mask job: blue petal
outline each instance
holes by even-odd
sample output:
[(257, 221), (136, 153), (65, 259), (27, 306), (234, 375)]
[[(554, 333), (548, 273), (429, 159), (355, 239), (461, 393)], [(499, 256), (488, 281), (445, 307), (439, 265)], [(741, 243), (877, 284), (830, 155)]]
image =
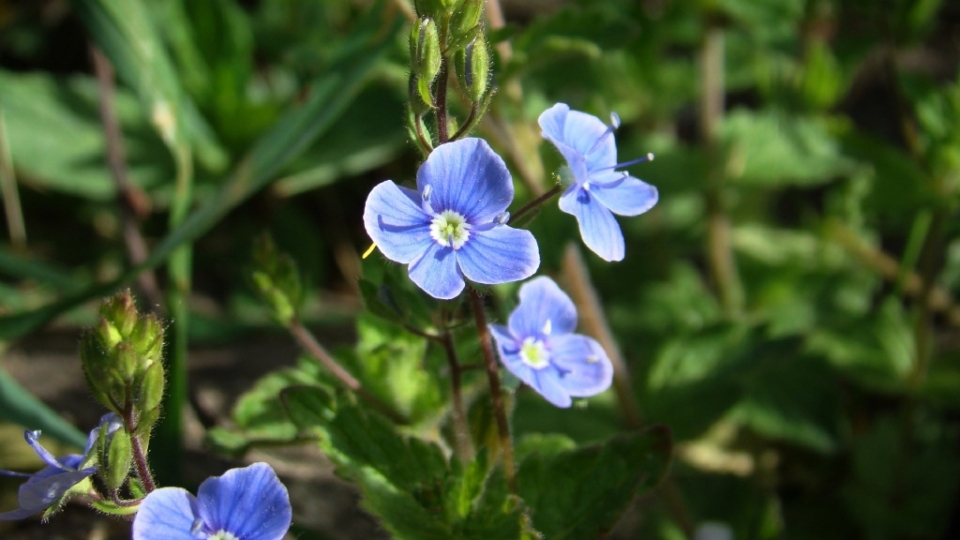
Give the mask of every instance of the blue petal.
[(572, 399), (563, 386), (560, 381), (560, 375), (556, 369), (552, 367), (548, 367), (540, 370), (533, 370), (534, 380), (530, 385), (533, 388), (552, 404), (558, 407), (565, 408), (570, 407), (572, 403)]
[(624, 240), (618, 224), (610, 211), (597, 200), (590, 192), (580, 188), (575, 188), (562, 195), (559, 202), (560, 210), (573, 215), (577, 218), (581, 235), (585, 244), (600, 257), (608, 261), (621, 261), (624, 256)]
[(461, 140), (441, 145), (434, 149), (418, 171), (417, 180), (418, 190), (422, 193), (427, 185), (431, 186), (430, 201), (432, 209), (438, 213), (448, 210), (456, 211), (467, 218), (467, 222), (475, 225), (489, 223), (499, 214), (505, 211), (513, 200), (514, 192), (512, 180), (503, 160), (493, 152), (484, 140), (476, 138), (466, 138)]
[(411, 190), (397, 186), (393, 181), (388, 180), (377, 185), (368, 195), (363, 216), (365, 228), (369, 236), (388, 259), (404, 264), (417, 260), (427, 249), (430, 244), (434, 243), (430, 236), (429, 227), (431, 219), (414, 200), (419, 196)]
[(32, 447), (34, 451), (47, 465), (58, 468), (63, 469), (63, 466), (58, 459), (41, 445), (38, 440), (40, 435), (40, 431), (24, 431), (24, 437), (27, 443)]
[(442, 299), (452, 299), (459, 295), (466, 285), (457, 264), (457, 257), (452, 248), (442, 246), (432, 241), (427, 250), (422, 257), (409, 266), (409, 275), (412, 281), (429, 294), (435, 298)]
[(212, 533), (222, 529), (243, 540), (281, 540), (290, 527), (292, 515), (288, 492), (271, 467), (265, 463), (256, 463), (247, 467), (232, 469), (220, 477), (211, 477), (204, 481), (199, 488), (197, 498), (200, 517)]
[(508, 327), (497, 324), (490, 324), (489, 327), (492, 335), (498, 347), (508, 351), (513, 352), (520, 349), (516, 339)]
[(198, 540), (192, 533), (192, 528), (195, 522), (199, 517), (196, 499), (184, 489), (169, 487), (155, 490), (147, 495), (141, 503), (133, 523), (132, 532), (133, 540)]
[[(579, 181), (581, 177), (568, 149), (582, 156), (586, 171), (593, 171), (614, 166), (616, 162), (616, 145), (613, 133), (608, 133), (609, 127), (596, 117), (579, 111), (572, 111), (566, 104), (558, 103), (540, 115), (539, 121), (543, 136), (555, 144), (564, 155)], [(584, 182), (587, 175), (584, 173)]]
[(96, 468), (65, 472), (52, 467), (48, 467), (20, 486), (18, 493), (18, 502), (23, 510), (32, 510), (31, 514), (43, 511), (57, 503), (68, 490), (94, 473)]
[(29, 517), (39, 512), (38, 510), (32, 509), (19, 508), (14, 510), (2, 513), (0, 513), (0, 521), (14, 521), (24, 519)]
[(481, 231), (475, 231), (463, 246), (456, 253), (460, 268), (465, 276), (473, 282), (492, 285), (522, 280), (534, 274), (540, 265), (540, 256), (535, 238), (529, 231), (511, 228), (504, 225)]
[(615, 181), (608, 187), (598, 186), (592, 183), (591, 192), (600, 202), (614, 213), (626, 216), (636, 216), (649, 210), (658, 202), (658, 191), (654, 186), (633, 177), (627, 176), (621, 180)]
[(519, 294), (520, 304), (511, 314), (509, 320), (509, 326), (512, 333), (520, 339), (532, 336), (541, 339), (548, 335), (566, 334), (574, 331), (577, 324), (577, 311), (572, 301), (557, 285), (554, 281), (547, 277), (539, 277), (526, 283), (520, 288)]
[(591, 338), (576, 334), (567, 334), (552, 337), (549, 341), (551, 352), (551, 362), (563, 373), (563, 377), (559, 380), (560, 384), (570, 396), (579, 397), (586, 397), (598, 394), (608, 389), (612, 383), (613, 373), (613, 367), (607, 355), (599, 343)]

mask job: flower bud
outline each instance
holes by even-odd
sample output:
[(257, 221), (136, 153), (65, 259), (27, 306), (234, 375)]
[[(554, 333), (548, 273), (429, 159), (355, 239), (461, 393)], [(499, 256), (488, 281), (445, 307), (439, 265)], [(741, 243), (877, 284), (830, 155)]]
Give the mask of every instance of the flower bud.
[[(151, 365), (143, 374), (139, 382), (135, 395), (135, 406), (140, 412), (149, 411), (159, 408), (163, 397), (165, 383), (164, 370), (162, 364), (158, 362)], [(143, 419), (141, 415), (138, 425), (143, 423)]]
[(481, 32), (476, 38), (462, 49), (456, 53), (454, 62), (459, 82), (474, 103), (481, 102), (489, 86), (490, 60), (486, 40)]
[(282, 325), (287, 325), (293, 319), (297, 317), (303, 298), (303, 290), (298, 269), (294, 260), (287, 255), (278, 251), (271, 238), (267, 235), (262, 235), (254, 241), (253, 256), (255, 268), (252, 274), (252, 282), (261, 299), (268, 304), (271, 309), (273, 318)]
[(453, 36), (457, 37), (466, 35), (479, 25), (484, 7), (484, 0), (463, 0), (451, 16), (450, 23), (450, 30)]
[(159, 320), (151, 315), (139, 316), (129, 291), (125, 291), (105, 301), (100, 310), (100, 319), (96, 325), (81, 338), (80, 353), (83, 370), (89, 386), (97, 399), (110, 410), (118, 414), (126, 414), (138, 392), (135, 383), (143, 379), (145, 373), (151, 366), (160, 364), (163, 345), (163, 328)]
[(124, 483), (129, 475), (132, 459), (132, 447), (130, 436), (122, 426), (112, 432), (101, 425), (98, 441), (99, 469), (98, 476), (109, 490), (119, 489)]
[(423, 17), (413, 27), (411, 31), (410, 44), (411, 63), (414, 73), (431, 85), (439, 73), (441, 65), (441, 52), (438, 28), (434, 20), (428, 17)]

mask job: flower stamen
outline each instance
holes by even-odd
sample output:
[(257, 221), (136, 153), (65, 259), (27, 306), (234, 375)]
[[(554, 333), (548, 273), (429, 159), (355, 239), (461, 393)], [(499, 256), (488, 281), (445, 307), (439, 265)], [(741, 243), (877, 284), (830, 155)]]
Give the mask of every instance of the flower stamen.
[(461, 248), (467, 241), (470, 237), (470, 232), (469, 224), (467, 224), (464, 216), (452, 210), (447, 210), (435, 216), (430, 225), (430, 233), (432, 238), (439, 244), (444, 247), (451, 247), (456, 250)]
[(523, 342), (520, 351), (520, 357), (523, 362), (536, 369), (540, 369), (549, 365), (549, 353), (546, 348), (544, 342), (532, 337), (528, 337)]

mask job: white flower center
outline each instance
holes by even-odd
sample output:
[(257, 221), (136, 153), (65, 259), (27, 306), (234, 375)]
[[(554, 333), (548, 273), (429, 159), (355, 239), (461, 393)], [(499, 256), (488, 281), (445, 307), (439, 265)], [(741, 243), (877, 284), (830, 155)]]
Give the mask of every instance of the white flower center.
[(231, 533), (221, 529), (217, 532), (207, 538), (207, 540), (240, 540)]
[(537, 369), (545, 367), (549, 364), (549, 354), (543, 342), (532, 337), (528, 337), (523, 342), (520, 352), (521, 360), (528, 365)]
[(462, 247), (470, 237), (469, 227), (463, 215), (451, 210), (446, 210), (434, 218), (430, 226), (430, 233), (432, 238), (439, 244), (444, 247), (451, 247), (456, 250)]

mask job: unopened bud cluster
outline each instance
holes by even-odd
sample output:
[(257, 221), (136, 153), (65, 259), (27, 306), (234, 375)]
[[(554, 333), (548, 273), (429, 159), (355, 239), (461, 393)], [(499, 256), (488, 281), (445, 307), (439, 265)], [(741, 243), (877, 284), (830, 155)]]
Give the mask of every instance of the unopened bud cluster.
[(444, 63), (452, 61), (452, 67), (464, 95), (468, 97), (475, 112), (473, 122), (477, 122), (488, 104), (491, 93), (490, 74), (490, 53), (481, 22), (484, 8), (484, 0), (426, 0), (418, 3), (419, 17), (411, 29), (410, 38), (411, 69), (409, 90), (411, 106), (415, 115), (420, 116), (437, 107), (437, 94), (439, 77), (446, 77)]
[(253, 284), (258, 294), (270, 307), (272, 316), (276, 321), (285, 326), (298, 316), (304, 295), (298, 267), (292, 257), (278, 250), (270, 236), (263, 235), (254, 240), (253, 253), (254, 268), (252, 274)]
[(97, 324), (84, 335), (81, 341), (81, 361), (88, 384), (95, 396), (102, 404), (122, 418), (129, 419), (136, 435), (148, 432), (159, 417), (164, 388), (164, 371), (161, 360), (162, 356), (164, 329), (159, 319), (152, 315), (142, 315), (138, 313), (133, 299), (128, 289), (103, 302)]

